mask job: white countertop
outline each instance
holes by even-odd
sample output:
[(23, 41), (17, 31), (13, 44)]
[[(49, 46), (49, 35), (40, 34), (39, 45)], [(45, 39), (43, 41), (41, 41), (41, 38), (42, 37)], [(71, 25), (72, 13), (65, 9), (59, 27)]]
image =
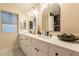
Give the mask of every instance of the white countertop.
[(79, 52), (79, 41), (73, 42), (68, 42), (60, 40), (57, 36), (53, 36), (50, 38), (51, 37), (47, 37), (35, 35), (23, 33), (19, 33), (21, 34), (32, 37), (33, 38), (37, 38), (35, 39), (41, 40), (48, 43), (53, 44), (66, 48), (74, 51)]

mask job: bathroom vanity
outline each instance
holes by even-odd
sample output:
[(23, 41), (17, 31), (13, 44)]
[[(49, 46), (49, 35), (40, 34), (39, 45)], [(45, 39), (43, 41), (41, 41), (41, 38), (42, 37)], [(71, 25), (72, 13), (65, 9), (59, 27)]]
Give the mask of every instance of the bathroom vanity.
[(28, 34), (21, 33), (19, 34), (20, 36), (20, 47), (25, 54), (25, 55), (30, 56), (79, 56), (79, 50), (78, 47), (79, 49), (79, 44), (77, 43), (68, 42), (62, 41), (56, 36), (54, 36), (50, 37), (52, 38), (43, 36)]
[[(20, 47), (25, 54), (25, 55), (30, 56), (79, 56), (79, 42), (68, 42), (60, 40), (58, 37), (53, 35), (52, 37), (46, 37), (51, 35), (52, 35), (53, 32), (53, 34), (57, 32), (58, 33), (62, 30), (59, 28), (61, 28), (60, 24), (61, 26), (60, 20), (61, 22), (60, 17), (60, 8), (59, 4), (55, 3), (56, 4), (45, 4), (38, 9), (40, 10), (34, 9), (33, 10), (28, 16), (30, 17), (28, 17), (27, 26), (28, 30), (27, 31), (30, 33), (26, 33), (26, 31), (25, 32), (21, 32), (19, 33), (20, 39)], [(44, 33), (43, 32), (50, 32), (50, 33), (49, 35), (45, 36), (40, 36), (43, 34), (41, 33), (46, 34)], [(37, 13), (36, 15), (34, 12), (35, 10)], [(41, 34), (39, 35), (36, 34)], [(43, 11), (42, 9), (43, 7)], [(33, 15), (30, 15), (31, 14)], [(42, 26), (39, 26), (40, 25)]]

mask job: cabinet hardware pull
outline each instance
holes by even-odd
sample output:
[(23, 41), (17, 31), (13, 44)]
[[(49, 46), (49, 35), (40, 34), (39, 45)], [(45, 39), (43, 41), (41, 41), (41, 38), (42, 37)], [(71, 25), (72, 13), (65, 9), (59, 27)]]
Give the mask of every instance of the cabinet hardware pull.
[(58, 56), (58, 53), (55, 53), (55, 56)]
[(37, 48), (34, 49), (37, 50)]
[(39, 50), (40, 49), (37, 49), (37, 53)]

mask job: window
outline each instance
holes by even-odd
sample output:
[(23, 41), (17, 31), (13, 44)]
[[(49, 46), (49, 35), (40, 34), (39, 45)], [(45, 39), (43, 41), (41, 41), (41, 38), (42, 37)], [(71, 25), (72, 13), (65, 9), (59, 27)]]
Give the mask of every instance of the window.
[(1, 11), (1, 15), (2, 27), (2, 32), (17, 32), (17, 23), (18, 15), (11, 13), (3, 11)]

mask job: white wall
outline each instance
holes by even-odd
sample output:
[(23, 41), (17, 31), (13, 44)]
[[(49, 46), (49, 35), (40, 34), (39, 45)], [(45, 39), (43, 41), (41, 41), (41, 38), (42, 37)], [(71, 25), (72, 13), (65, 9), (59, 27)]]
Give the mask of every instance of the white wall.
[(62, 17), (60, 19), (61, 23), (61, 32), (66, 32), (79, 34), (79, 3), (70, 3), (68, 4), (60, 4), (61, 12), (60, 16)]
[[(8, 48), (12, 47), (16, 47), (19, 46), (18, 33), (5, 33), (1, 32), (1, 17), (0, 19), (0, 49)], [(21, 11), (21, 10), (16, 8), (9, 5), (5, 5), (4, 3), (4, 5), (0, 4), (0, 11), (3, 10), (8, 11), (14, 13), (19, 14), (19, 20), (17, 21), (26, 19), (26, 15), (25, 11)], [(18, 22), (18, 24), (19, 24), (19, 23)]]

